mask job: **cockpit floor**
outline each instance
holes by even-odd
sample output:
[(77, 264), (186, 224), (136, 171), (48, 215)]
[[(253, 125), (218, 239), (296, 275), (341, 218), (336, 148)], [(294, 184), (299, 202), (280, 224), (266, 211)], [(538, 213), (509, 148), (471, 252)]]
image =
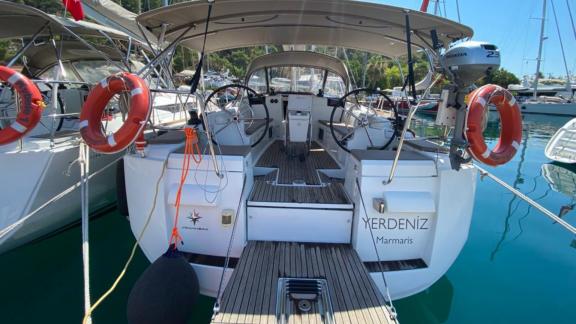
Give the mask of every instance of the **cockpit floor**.
[(292, 143), (285, 147), (283, 141), (276, 141), (270, 145), (257, 162), (256, 167), (273, 168), (277, 169), (265, 175), (255, 177), (254, 186), (249, 200), (256, 202), (270, 202), (318, 204), (350, 204), (341, 179), (331, 178), (318, 170), (339, 169), (338, 163), (320, 146), (314, 141), (308, 150), (306, 143)]
[(256, 167), (278, 168), (277, 184), (281, 184), (290, 185), (294, 184), (303, 185), (321, 185), (322, 181), (318, 170), (327, 169), (340, 169), (335, 160), (316, 142), (313, 142), (308, 150), (306, 143), (289, 143), (285, 148), (284, 141), (278, 140), (271, 144), (256, 163)]

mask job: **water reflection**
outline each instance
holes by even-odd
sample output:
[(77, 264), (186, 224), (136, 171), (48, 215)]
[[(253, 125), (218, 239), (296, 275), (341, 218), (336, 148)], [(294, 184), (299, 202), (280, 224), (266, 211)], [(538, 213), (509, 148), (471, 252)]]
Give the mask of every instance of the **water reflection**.
[(403, 323), (444, 323), (448, 321), (453, 304), (454, 288), (452, 283), (447, 276), (443, 276), (431, 287), (423, 292), (409, 299), (400, 300), (394, 303), (400, 309), (409, 308), (411, 311), (399, 311), (399, 320)]
[[(504, 245), (509, 232), (510, 232), (510, 224), (512, 217), (518, 209), (521, 201), (516, 195), (513, 195), (508, 204), (506, 216), (504, 220), (504, 228), (501, 236), (491, 254), (490, 260), (493, 261), (497, 253), (501, 250)], [(513, 184), (512, 185), (515, 189), (519, 189), (519, 186), (524, 183), (524, 179), (522, 175), (522, 167), (525, 162), (526, 156), (527, 145), (530, 135), (524, 128), (523, 135), (522, 147), (519, 154), (520, 158), (516, 172), (516, 176)], [(518, 220), (519, 232), (513, 240), (517, 239), (523, 232), (521, 224), (521, 220), (527, 216), (530, 210), (530, 209)], [(532, 192), (528, 193), (529, 194), (533, 192), (536, 188), (536, 184), (534, 181), (534, 186)], [(516, 201), (514, 209), (513, 206)]]
[[(450, 288), (444, 288), (446, 276), (425, 292), (396, 302), (401, 323), (482, 323), (486, 321), (485, 316), (478, 316), (478, 305), (482, 305), (483, 314), (498, 314), (491, 320), (501, 323), (534, 323), (538, 322), (573, 323), (572, 309), (576, 309), (576, 299), (573, 294), (576, 289), (576, 281), (574, 281), (576, 241), (573, 236), (529, 205), (490, 180), (478, 181), (474, 212), (469, 238), (462, 252), (448, 273)], [(576, 223), (576, 166), (557, 165), (546, 159), (544, 149), (550, 137), (571, 118), (537, 115), (526, 115), (523, 119), (523, 139), (517, 155), (508, 164), (495, 168), (485, 166), (489, 171), (572, 224)], [(499, 123), (488, 123), (485, 135), (488, 145), (493, 148), (497, 143), (499, 135)], [(432, 134), (433, 118), (418, 120), (418, 134)], [(550, 312), (526, 312), (526, 310), (539, 308), (554, 309)], [(438, 307), (437, 314), (432, 307)], [(539, 298), (533, 298), (535, 292)]]
[(543, 164), (541, 168), (544, 179), (548, 182), (550, 188), (555, 191), (563, 194), (570, 198), (570, 201), (566, 204), (562, 205), (559, 210), (558, 215), (561, 218), (570, 212), (573, 211), (576, 206), (575, 200), (576, 196), (576, 165), (571, 165), (553, 162), (548, 164)]
[(541, 167), (543, 177), (548, 183), (551, 189), (557, 192), (565, 194), (573, 199), (576, 195), (576, 166), (574, 165), (563, 164), (555, 162), (544, 164)]

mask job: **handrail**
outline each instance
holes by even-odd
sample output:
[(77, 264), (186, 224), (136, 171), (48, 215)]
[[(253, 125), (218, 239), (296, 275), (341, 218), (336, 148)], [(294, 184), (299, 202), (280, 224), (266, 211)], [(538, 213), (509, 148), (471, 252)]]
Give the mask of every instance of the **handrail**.
[(393, 162), (388, 181), (384, 184), (390, 184), (394, 177), (399, 159), (405, 138), (406, 134), (408, 130), (413, 117), (417, 111), (420, 107), (421, 101), (428, 96), (432, 88), (442, 77), (440, 74), (428, 87), (424, 93), (416, 103), (416, 105), (411, 105), (410, 109), (406, 118), (402, 132)]
[(66, 84), (83, 85), (92, 86), (95, 84), (86, 82), (81, 81), (61, 80), (56, 80), (50, 79), (44, 80), (46, 79), (32, 79), (30, 80), (34, 83), (49, 83), (62, 84)]
[[(73, 116), (78, 116), (81, 114), (79, 113), (66, 113), (64, 114), (54, 114), (44, 115), (40, 118), (63, 118)], [(18, 118), (15, 116), (10, 116), (6, 117), (0, 117), (0, 120), (12, 120)]]

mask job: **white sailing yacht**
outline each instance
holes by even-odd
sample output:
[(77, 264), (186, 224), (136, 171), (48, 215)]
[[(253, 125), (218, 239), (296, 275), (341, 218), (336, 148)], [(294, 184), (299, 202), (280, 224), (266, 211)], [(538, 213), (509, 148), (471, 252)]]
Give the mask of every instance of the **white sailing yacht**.
[[(493, 166), (508, 162), (515, 154), (522, 137), (520, 109), (509, 92), (492, 84), (475, 90), (464, 103), (476, 80), (500, 64), (499, 49), (491, 43), (466, 41), (472, 36), (471, 28), (437, 16), (386, 5), (356, 1), (316, 0), (233, 0), (201, 1), (178, 3), (141, 14), (135, 19), (142, 28), (167, 42), (150, 62), (136, 73), (119, 77), (128, 83), (132, 101), (126, 124), (136, 132), (148, 109), (141, 104), (147, 93), (137, 81), (158, 66), (168, 66), (173, 49), (180, 44), (204, 54), (242, 47), (274, 45), (318, 45), (362, 50), (409, 62), (405, 89), (416, 99), (412, 52), (426, 49), (436, 73), (445, 75), (452, 83), (443, 93), (437, 125), (453, 129), (450, 147), (411, 135), (410, 123), (419, 105), (414, 101), (406, 119), (402, 120), (388, 95), (376, 89), (352, 89), (346, 65), (336, 57), (305, 51), (283, 51), (267, 54), (252, 61), (242, 83), (222, 86), (205, 97), (198, 96), (200, 104), (185, 128), (168, 130), (147, 142), (143, 150), (124, 155), (126, 191), (131, 228), (144, 254), (153, 263), (133, 289), (127, 308), (130, 323), (184, 322), (194, 290), (217, 299), (213, 323), (299, 322), (341, 322), (390, 323), (396, 321), (392, 300), (412, 295), (426, 289), (447, 272), (466, 242), (473, 208), (477, 172), (471, 162), (473, 158)], [(120, 131), (111, 135), (101, 134), (97, 118), (105, 103), (100, 102), (82, 118), (84, 141), (96, 150), (109, 150), (134, 133)], [(498, 105), (503, 127), (499, 146), (494, 151), (487, 147), (482, 134), (488, 104)], [(366, 99), (389, 102), (387, 114), (376, 112)], [(92, 101), (102, 90), (97, 86), (87, 97)], [(434, 80), (426, 86), (424, 98), (434, 85)]]
[[(78, 22), (50, 15), (31, 7), (13, 2), (0, 1), (0, 39), (25, 39), (22, 48), (8, 64), (4, 71), (10, 71), (19, 78), (31, 80), (30, 89), (37, 88), (46, 107), (42, 111), (37, 125), (29, 128), (16, 140), (5, 140), (4, 135), (17, 126), (21, 118), (19, 113), (28, 108), (19, 98), (26, 97), (13, 89), (10, 78), (0, 83), (0, 166), (0, 178), (4, 184), (0, 190), (0, 253), (4, 252), (41, 237), (79, 220), (81, 205), (79, 189), (80, 174), (78, 161), (81, 138), (80, 112), (90, 88), (109, 75), (127, 69), (133, 69), (142, 65), (127, 52), (121, 50), (122, 41), (134, 50), (148, 46), (120, 31), (104, 26), (82, 21)], [(92, 153), (91, 160), (90, 212), (95, 212), (112, 205), (116, 202), (116, 163), (122, 157), (120, 153), (107, 155)], [(182, 124), (187, 117), (185, 111), (178, 111), (178, 102), (172, 94), (164, 94), (155, 100), (156, 109), (149, 120), (156, 125), (178, 121)], [(112, 102), (102, 116), (103, 131), (112, 132), (118, 129), (125, 119), (126, 109), (125, 103), (118, 99)], [(17, 61), (23, 63), (21, 73), (8, 68)], [(107, 45), (91, 43), (85, 39), (95, 39), (103, 40)], [(24, 28), (22, 21), (27, 22)]]
[[(508, 89), (520, 93), (519, 100), (522, 100), (521, 105), (522, 113), (555, 115), (576, 116), (576, 102), (574, 96), (574, 90), (570, 79), (570, 75), (567, 64), (558, 21), (553, 1), (551, 1), (556, 27), (561, 47), (563, 60), (566, 71), (566, 82), (563, 91), (557, 87), (553, 88), (547, 87), (541, 88), (540, 82), (540, 70), (542, 59), (543, 44), (546, 39), (545, 34), (545, 26), (548, 0), (543, 0), (540, 36), (536, 71), (532, 85), (529, 90), (525, 86), (513, 85), (509, 85)], [(532, 91), (532, 96), (525, 98), (520, 94)], [(564, 97), (559, 93), (565, 93)]]

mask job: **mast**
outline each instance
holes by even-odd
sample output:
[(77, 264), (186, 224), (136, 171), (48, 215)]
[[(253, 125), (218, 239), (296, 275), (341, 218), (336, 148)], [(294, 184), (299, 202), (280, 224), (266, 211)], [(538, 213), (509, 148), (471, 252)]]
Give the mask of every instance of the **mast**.
[(571, 91), (570, 75), (568, 67), (566, 60), (565, 52), (563, 43), (559, 26), (556, 12), (555, 7), (553, 0), (551, 0), (552, 10), (554, 15), (556, 28), (557, 30), (559, 40), (563, 59), (564, 66), (565, 68), (567, 81), (566, 86), (567, 90)]
[(571, 21), (572, 29), (575, 37), (576, 39), (576, 28), (574, 22), (573, 16), (572, 14), (570, 5), (568, 0), (566, 0), (566, 3), (569, 15)]
[(539, 79), (540, 70), (542, 58), (543, 43), (546, 38), (545, 38), (544, 34), (545, 30), (546, 10), (547, 0), (543, 0), (543, 11), (541, 21), (541, 29), (539, 47), (538, 54), (536, 71), (534, 81), (533, 94), (533, 98), (536, 99), (537, 97), (537, 91)]

